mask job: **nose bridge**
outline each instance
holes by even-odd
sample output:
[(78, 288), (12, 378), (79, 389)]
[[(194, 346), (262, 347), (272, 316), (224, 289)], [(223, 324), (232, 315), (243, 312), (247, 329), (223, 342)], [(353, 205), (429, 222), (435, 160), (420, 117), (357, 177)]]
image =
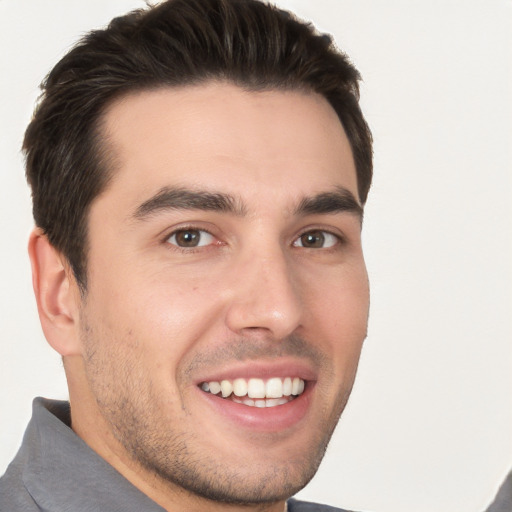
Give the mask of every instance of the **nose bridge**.
[(241, 257), (233, 273), (233, 294), (227, 317), (229, 328), (235, 332), (260, 330), (270, 334), (277, 339), (281, 339), (292, 333), (300, 325), (302, 310), (301, 299), (291, 263), (282, 247), (278, 243), (271, 246), (262, 246), (255, 250), (249, 251)]

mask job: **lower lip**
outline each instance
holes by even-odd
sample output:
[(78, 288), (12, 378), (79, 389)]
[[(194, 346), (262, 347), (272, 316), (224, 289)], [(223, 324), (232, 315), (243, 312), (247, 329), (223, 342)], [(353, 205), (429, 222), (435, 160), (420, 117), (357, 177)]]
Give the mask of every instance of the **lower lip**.
[(272, 407), (259, 408), (237, 403), (203, 391), (197, 387), (198, 391), (208, 404), (214, 411), (235, 424), (239, 427), (261, 432), (276, 432), (288, 429), (299, 423), (306, 415), (310, 406), (314, 383), (308, 382), (306, 388), (302, 394), (285, 404)]

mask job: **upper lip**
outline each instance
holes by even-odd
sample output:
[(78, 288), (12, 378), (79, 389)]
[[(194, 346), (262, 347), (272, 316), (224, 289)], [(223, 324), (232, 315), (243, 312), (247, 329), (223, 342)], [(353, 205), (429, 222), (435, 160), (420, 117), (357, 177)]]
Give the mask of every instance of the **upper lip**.
[(305, 381), (315, 381), (317, 377), (317, 373), (310, 363), (306, 361), (288, 358), (283, 358), (278, 360), (266, 361), (261, 360), (259, 361), (243, 362), (231, 364), (225, 368), (212, 370), (204, 373), (199, 378), (195, 379), (197, 385), (206, 382), (228, 380), (233, 380), (237, 378), (243, 378), (247, 379), (252, 378), (268, 379), (274, 377), (286, 378), (287, 377), (298, 377)]

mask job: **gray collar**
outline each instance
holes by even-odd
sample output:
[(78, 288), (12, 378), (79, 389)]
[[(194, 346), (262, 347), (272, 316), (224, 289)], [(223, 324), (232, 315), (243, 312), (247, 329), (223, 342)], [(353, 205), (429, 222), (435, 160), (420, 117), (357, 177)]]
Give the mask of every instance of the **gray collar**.
[(22, 479), (27, 490), (42, 510), (50, 512), (64, 510), (82, 511), (103, 510), (125, 512), (166, 512), (135, 487), (103, 459), (87, 446), (70, 428), (70, 410), (68, 402), (54, 401), (36, 397), (33, 403), (33, 415), (25, 434), (22, 447), (18, 456), (23, 460)]

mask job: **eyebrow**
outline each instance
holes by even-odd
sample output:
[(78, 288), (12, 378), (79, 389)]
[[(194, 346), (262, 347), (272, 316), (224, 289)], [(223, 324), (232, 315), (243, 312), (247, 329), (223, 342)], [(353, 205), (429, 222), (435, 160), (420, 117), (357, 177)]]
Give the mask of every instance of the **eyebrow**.
[[(248, 212), (241, 200), (229, 194), (218, 192), (198, 191), (180, 187), (163, 187), (154, 195), (138, 206), (133, 215), (136, 220), (144, 220), (161, 211), (170, 210), (193, 210), (212, 211), (224, 213), (229, 213), (239, 216), (243, 216)], [(354, 196), (349, 190), (343, 187), (338, 187), (333, 191), (325, 192), (302, 198), (294, 210), (294, 215), (301, 216), (319, 214), (332, 214), (345, 212), (356, 215), (362, 219), (363, 215), (363, 209)]]
[(356, 215), (362, 220), (363, 214), (363, 208), (359, 203), (351, 191), (343, 187), (336, 187), (335, 191), (321, 193), (310, 197), (303, 198), (299, 203), (295, 211), (295, 215), (330, 214), (341, 213), (345, 212)]
[(142, 220), (163, 210), (194, 210), (213, 211), (225, 213), (231, 213), (241, 217), (245, 214), (245, 209), (241, 202), (231, 195), (223, 193), (203, 191), (196, 191), (184, 188), (176, 188), (164, 187), (153, 196), (141, 204), (136, 210), (133, 216), (137, 219)]

